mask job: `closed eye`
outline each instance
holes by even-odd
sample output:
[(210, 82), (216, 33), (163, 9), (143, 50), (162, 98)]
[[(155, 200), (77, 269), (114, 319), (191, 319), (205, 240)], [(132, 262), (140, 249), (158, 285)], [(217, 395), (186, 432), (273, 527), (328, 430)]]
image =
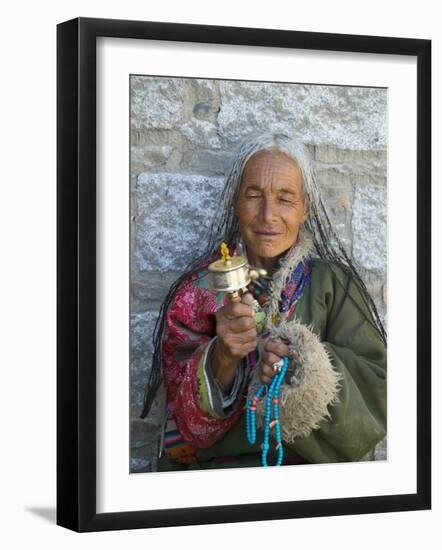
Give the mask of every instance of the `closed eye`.
[(279, 198), (279, 200), (282, 204), (291, 205), (295, 205), (296, 203), (296, 201), (292, 199), (283, 198)]

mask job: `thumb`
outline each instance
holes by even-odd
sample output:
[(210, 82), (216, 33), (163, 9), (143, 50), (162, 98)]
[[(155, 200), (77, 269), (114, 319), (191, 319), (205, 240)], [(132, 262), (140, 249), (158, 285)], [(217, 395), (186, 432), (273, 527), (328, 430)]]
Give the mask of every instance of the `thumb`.
[(243, 304), (251, 306), (253, 305), (253, 296), (251, 292), (247, 292), (243, 294), (241, 301)]

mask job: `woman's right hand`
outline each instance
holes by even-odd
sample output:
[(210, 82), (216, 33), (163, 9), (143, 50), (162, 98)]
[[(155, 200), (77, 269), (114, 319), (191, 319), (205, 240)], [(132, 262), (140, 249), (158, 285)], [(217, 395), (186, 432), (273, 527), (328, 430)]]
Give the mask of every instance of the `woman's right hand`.
[(240, 302), (228, 303), (216, 312), (216, 330), (217, 338), (214, 349), (212, 359), (212, 368), (215, 378), (220, 386), (226, 391), (229, 389), (234, 379), (237, 368), (240, 360), (256, 349), (257, 345), (257, 331), (252, 304), (254, 299), (251, 294), (247, 292), (243, 296)]

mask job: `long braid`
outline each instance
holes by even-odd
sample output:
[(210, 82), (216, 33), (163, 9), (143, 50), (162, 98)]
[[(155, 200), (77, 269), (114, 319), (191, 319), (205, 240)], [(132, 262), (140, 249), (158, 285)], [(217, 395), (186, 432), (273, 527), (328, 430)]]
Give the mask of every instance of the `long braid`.
[[(220, 206), (211, 226), (206, 248), (199, 256), (188, 264), (184, 272), (171, 286), (161, 306), (152, 336), (153, 344), (152, 364), (145, 390), (144, 403), (141, 419), (145, 417), (149, 412), (162, 379), (162, 337), (165, 326), (165, 316), (180, 286), (188, 277), (196, 274), (209, 257), (216, 255), (222, 242), (232, 243), (237, 242), (240, 237), (239, 223), (234, 211), (234, 207), (240, 186), (242, 175), (245, 165), (252, 155), (263, 150), (276, 149), (285, 153), (296, 162), (302, 173), (304, 195), (309, 205), (309, 216), (305, 226), (312, 236), (314, 245), (318, 256), (328, 262), (334, 271), (338, 267), (350, 275), (358, 288), (370, 315), (369, 321), (373, 325), (386, 345), (386, 332), (374, 302), (365, 285), (332, 226), (317, 183), (316, 174), (308, 151), (304, 145), (286, 134), (277, 134), (267, 133), (245, 140), (241, 146), (229, 173), (221, 197)], [(342, 285), (338, 276), (337, 281)]]

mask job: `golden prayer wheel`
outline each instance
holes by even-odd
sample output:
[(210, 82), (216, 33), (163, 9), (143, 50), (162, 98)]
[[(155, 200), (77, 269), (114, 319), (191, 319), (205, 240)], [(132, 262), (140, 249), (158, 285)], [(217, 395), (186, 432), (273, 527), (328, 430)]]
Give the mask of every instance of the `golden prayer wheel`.
[(221, 246), (222, 259), (215, 261), (208, 266), (212, 288), (217, 291), (228, 292), (229, 300), (233, 302), (239, 302), (241, 298), (239, 291), (245, 289), (252, 280), (256, 280), (261, 276), (267, 275), (265, 269), (256, 269), (249, 266), (246, 258), (242, 256), (230, 256), (226, 245), (223, 243)]

